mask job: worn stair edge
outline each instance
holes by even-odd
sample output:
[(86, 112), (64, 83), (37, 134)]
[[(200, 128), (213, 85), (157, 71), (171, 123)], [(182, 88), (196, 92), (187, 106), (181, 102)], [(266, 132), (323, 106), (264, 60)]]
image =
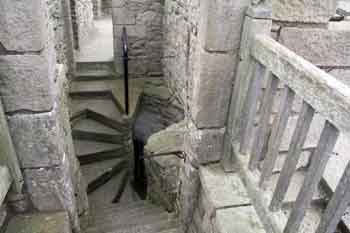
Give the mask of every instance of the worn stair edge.
[(89, 81), (108, 80), (112, 80), (119, 79), (122, 77), (116, 73), (108, 71), (86, 71), (80, 71), (75, 74), (74, 81)]
[(70, 118), (70, 122), (72, 127), (76, 124), (75, 123), (84, 118), (87, 118), (88, 114), (88, 110), (86, 108), (85, 110), (79, 111), (72, 114)]
[(130, 173), (127, 169), (123, 175), (122, 182), (120, 186), (119, 185), (118, 190), (112, 202), (113, 203), (118, 203), (120, 200), (125, 190), (126, 186), (128, 183), (130, 179)]
[(89, 222), (91, 226), (103, 224), (107, 222), (117, 224), (121, 224), (124, 222), (129, 220), (129, 218), (140, 216), (140, 212), (144, 215), (159, 215), (164, 213), (164, 211), (158, 207), (152, 206), (153, 207), (146, 206), (142, 206), (142, 207), (131, 209), (128, 210), (124, 209), (119, 212), (111, 212), (106, 215), (95, 217), (91, 217), (90, 222)]
[(115, 149), (107, 151), (100, 152), (88, 154), (81, 155), (77, 155), (79, 161), (81, 165), (92, 164), (90, 163), (98, 162), (106, 160), (114, 159), (119, 158), (123, 158), (130, 152), (128, 151), (124, 148), (118, 148), (120, 149)]
[(87, 117), (88, 117), (97, 121), (103, 122), (106, 125), (110, 127), (123, 132), (128, 131), (131, 129), (131, 124), (128, 122), (124, 120), (124, 122), (120, 122), (112, 119), (94, 111), (87, 109)]
[(141, 215), (135, 216), (134, 222), (131, 218), (128, 222), (124, 222), (120, 224), (110, 223), (108, 222), (102, 225), (96, 226), (91, 226), (87, 228), (86, 233), (100, 233), (102, 232), (107, 233), (128, 232), (133, 233), (137, 228), (141, 230), (136, 232), (152, 233), (165, 230), (166, 229), (173, 228), (178, 225), (178, 220), (173, 217), (168, 213), (164, 212), (165, 213), (154, 215)]
[(121, 161), (112, 167), (112, 169), (106, 172), (88, 184), (87, 191), (88, 194), (92, 193), (94, 191), (106, 183), (115, 176), (117, 176), (121, 171), (127, 167), (127, 160), (123, 160)]
[(109, 71), (107, 72), (115, 73), (114, 61), (81, 61), (77, 60), (76, 62), (77, 72), (88, 71)]
[(88, 131), (72, 129), (72, 136), (74, 139), (83, 140), (94, 140), (94, 141), (110, 143), (119, 144), (121, 145), (125, 140), (129, 140), (130, 139), (130, 135), (123, 134), (119, 134), (115, 135), (104, 133), (100, 133)]
[(96, 98), (111, 99), (116, 106), (117, 109), (123, 114), (125, 114), (124, 108), (112, 92), (113, 91), (107, 90), (81, 90), (83, 91), (77, 90), (71, 90), (69, 94), (71, 98), (76, 99)]

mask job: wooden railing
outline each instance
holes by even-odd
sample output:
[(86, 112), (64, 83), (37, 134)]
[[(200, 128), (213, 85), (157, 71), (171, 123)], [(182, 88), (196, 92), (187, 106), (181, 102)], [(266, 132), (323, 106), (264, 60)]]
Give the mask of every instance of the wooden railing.
[[(249, 30), (244, 29), (250, 33), (250, 38), (243, 36), (246, 40), (241, 47), (241, 54), (248, 54), (244, 58), (246, 63), (245, 68), (240, 68), (240, 78), (236, 81), (232, 101), (226, 136), (225, 155), (222, 163), (233, 163), (233, 167), (238, 168), (256, 207), (258, 213), (269, 232), (298, 233), (307, 209), (311, 204), (314, 193), (317, 189), (328, 161), (332, 153), (340, 133), (348, 133), (350, 129), (350, 88), (269, 37), (268, 33), (263, 34), (253, 33)], [(281, 208), (299, 159), (310, 128), (311, 123), (316, 113), (322, 115), (326, 120), (317, 145), (312, 154), (310, 163), (304, 180), (289, 216), (284, 215)], [(334, 233), (337, 226), (350, 201), (350, 165), (348, 165), (340, 182), (326, 208), (316, 232), (321, 233)], [(280, 145), (292, 112), (293, 103), (297, 96), (302, 101), (302, 105), (289, 147), (288, 154), (273, 192), (266, 191), (264, 187), (271, 177), (279, 154)], [(276, 94), (278, 89), (283, 89), (277, 112), (273, 112), (273, 104), (277, 98)]]
[(21, 193), (23, 184), (23, 179), (22, 175), (15, 150), (12, 141), (9, 131), (5, 114), (2, 105), (1, 100), (0, 102), (0, 161), (0, 207), (3, 202), (7, 194), (11, 188), (15, 193)]

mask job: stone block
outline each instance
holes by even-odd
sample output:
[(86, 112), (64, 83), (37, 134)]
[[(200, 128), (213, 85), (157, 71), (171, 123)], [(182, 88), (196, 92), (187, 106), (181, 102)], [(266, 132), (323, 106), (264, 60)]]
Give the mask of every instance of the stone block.
[(122, 7), (125, 5), (126, 1), (127, 0), (112, 0), (111, 3), (112, 1), (112, 6), (113, 8)]
[(195, 156), (200, 164), (204, 164), (212, 162), (219, 161), (221, 158), (223, 151), (223, 146), (225, 129), (224, 128), (220, 129), (212, 129), (198, 130), (194, 129), (189, 131), (188, 135), (186, 135), (185, 141), (186, 145), (185, 146), (190, 153)]
[(56, 64), (53, 47), (45, 49), (40, 55), (16, 55), (0, 56), (0, 75), (1, 79), (0, 84), (0, 93), (3, 101), (5, 112), (22, 111), (42, 112), (49, 111), (53, 108), (53, 93), (52, 88), (55, 75), (55, 64)]
[(325, 66), (327, 67), (332, 66), (336, 67), (349, 66), (350, 64), (350, 44), (348, 40), (350, 36), (350, 31), (331, 30), (321, 29), (310, 29), (290, 28), (282, 28), (280, 36), (280, 42), (287, 47), (293, 51), (307, 60), (318, 66)]
[(61, 164), (65, 156), (61, 135), (57, 107), (52, 112), (36, 114), (23, 114), (10, 116), (8, 117), (9, 127), (13, 140), (14, 145), (22, 168), (35, 168), (56, 166)]
[(200, 167), (200, 178), (202, 187), (208, 199), (211, 204), (213, 209), (226, 208), (231, 206), (248, 205), (252, 203), (249, 197), (246, 189), (238, 174), (236, 173), (225, 173), (219, 163), (214, 165), (204, 166)]
[(49, 233), (72, 233), (67, 213), (63, 212), (54, 212), (52, 213), (41, 213), (29, 214), (17, 215), (11, 218), (5, 231), (5, 233), (27, 233), (32, 232), (32, 233), (36, 232)]
[(203, 128), (224, 127), (226, 120), (232, 87), (233, 85), (233, 79), (236, 63), (236, 58), (227, 54), (223, 54), (207, 53), (203, 51), (200, 58), (201, 62), (199, 76), (195, 77), (193, 81), (191, 104), (192, 105), (191, 112), (192, 118), (198, 128)]
[(335, 14), (336, 2), (337, 1), (331, 0), (291, 0), (287, 1), (283, 0), (271, 0), (272, 5), (273, 19), (280, 21), (294, 22), (313, 23), (327, 23), (331, 17)]
[(4, 49), (17, 52), (34, 51), (39, 51), (43, 49), (46, 41), (47, 31), (47, 23), (46, 2), (41, 0), (34, 0), (29, 3), (25, 1), (2, 0), (0, 3), (0, 10), (1, 14), (0, 21), (0, 43), (6, 48)]
[(350, 69), (346, 69), (340, 68), (338, 69), (332, 69), (331, 71), (327, 72), (338, 80), (350, 87)]
[(125, 7), (120, 7), (122, 8), (114, 8), (112, 9), (113, 23), (115, 25), (135, 25), (136, 23), (136, 14), (135, 12), (130, 10)]
[(205, 47), (208, 51), (223, 52), (231, 51), (239, 49), (241, 30), (243, 22), (245, 11), (251, 2), (248, 0), (237, 1), (221, 0), (215, 0), (213, 1), (208, 1), (208, 12), (206, 34)]
[(226, 232), (235, 233), (265, 233), (264, 227), (260, 220), (258, 215), (255, 210), (253, 206), (243, 206), (239, 207), (234, 207), (226, 209), (221, 209), (217, 211), (215, 223), (219, 233), (228, 233)]

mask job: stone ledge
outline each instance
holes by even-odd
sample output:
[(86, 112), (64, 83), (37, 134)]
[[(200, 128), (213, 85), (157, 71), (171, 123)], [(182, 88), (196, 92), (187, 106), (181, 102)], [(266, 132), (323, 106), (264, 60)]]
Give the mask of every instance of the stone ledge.
[(71, 230), (67, 213), (63, 212), (57, 212), (53, 213), (46, 213), (22, 215), (18, 215), (12, 218), (9, 223), (5, 233), (32, 233), (36, 232), (53, 233), (71, 233)]

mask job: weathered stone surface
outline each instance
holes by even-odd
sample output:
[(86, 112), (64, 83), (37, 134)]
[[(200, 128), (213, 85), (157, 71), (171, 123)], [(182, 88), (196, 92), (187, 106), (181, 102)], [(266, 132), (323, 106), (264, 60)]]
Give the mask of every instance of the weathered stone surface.
[(31, 232), (60, 233), (72, 233), (71, 228), (69, 222), (68, 215), (64, 212), (55, 212), (53, 213), (39, 213), (33, 214), (19, 215), (12, 217), (5, 232), (8, 233), (27, 233)]
[(331, 17), (335, 14), (336, 1), (332, 0), (325, 0), (321, 1), (317, 0), (291, 0), (287, 1), (281, 0), (271, 0), (272, 6), (273, 18), (274, 20), (292, 22), (317, 23), (327, 23)]
[(345, 69), (342, 68), (338, 69), (332, 69), (331, 71), (327, 72), (338, 80), (342, 82), (348, 86), (350, 87), (350, 69)]
[(28, 51), (39, 51), (43, 49), (45, 44), (47, 34), (46, 29), (47, 29), (46, 22), (46, 8), (45, 1), (37, 0), (32, 0), (29, 5), (28, 2), (22, 1), (3, 0), (0, 4), (0, 12), (2, 12), (0, 19), (0, 25), (2, 25), (0, 29), (0, 43), (4, 46), (6, 50), (21, 52)]
[(215, 223), (218, 230), (218, 232), (243, 233), (265, 233), (264, 228), (253, 206), (243, 206), (241, 207), (236, 207), (224, 209), (217, 210)]
[(3, 226), (4, 223), (8, 214), (7, 211), (6, 205), (0, 205), (0, 226)]
[(246, 205), (251, 204), (251, 201), (246, 190), (244, 185), (239, 177), (238, 173), (225, 173), (222, 168), (220, 164), (214, 164), (216, 165), (202, 166), (200, 169), (200, 176), (201, 184), (202, 188), (207, 196), (208, 200), (212, 205), (213, 209), (223, 208), (233, 206)]
[(342, 66), (350, 66), (350, 43), (347, 41), (350, 36), (350, 31), (318, 29), (310, 29), (290, 28), (286, 28), (282, 28), (280, 36), (280, 42), (287, 47), (293, 51), (307, 60), (318, 66), (335, 66), (333, 67)]
[(245, 10), (249, 6), (250, 2), (249, 0), (238, 1), (217, 0), (213, 1), (208, 1), (208, 10), (206, 34), (206, 40), (205, 47), (208, 51), (221, 52), (237, 50), (239, 47), (241, 32), (241, 26), (243, 22)]
[(136, 16), (134, 12), (129, 10), (125, 8), (113, 8), (113, 24), (116, 25), (132, 25), (136, 24)]
[(0, 75), (1, 79), (0, 86), (0, 93), (3, 100), (4, 108), (6, 112), (21, 111), (21, 110), (39, 112), (50, 111), (53, 107), (53, 95), (52, 90), (55, 68), (55, 58), (53, 48), (48, 48), (40, 55), (18, 55), (0, 56)]
[(64, 153), (63, 144), (58, 143), (61, 141), (59, 132), (58, 117), (57, 109), (48, 113), (36, 114), (32, 115), (30, 114), (16, 115), (8, 117), (10, 131), (13, 138), (14, 145), (22, 168), (36, 168), (60, 165), (64, 157)]
[(0, 165), (0, 173), (1, 177), (0, 184), (0, 205), (2, 204), (8, 192), (13, 181), (11, 174), (8, 168), (8, 167), (2, 165), (1, 167)]
[(74, 2), (76, 3), (75, 10), (76, 20), (78, 37), (79, 41), (78, 40), (79, 44), (80, 45), (86, 42), (89, 38), (89, 36), (93, 29), (93, 5), (91, 0), (78, 0)]
[(235, 69), (235, 59), (231, 56), (227, 54), (220, 54), (201, 52), (201, 68), (199, 76), (194, 79), (193, 81), (191, 105), (191, 109), (192, 117), (197, 127), (200, 128), (224, 127), (227, 115), (230, 98), (233, 82), (233, 76)]
[(219, 161), (222, 155), (223, 151), (223, 145), (225, 129), (223, 128), (221, 129), (214, 129), (202, 130), (190, 129), (189, 134), (185, 137), (186, 145), (188, 151), (195, 156), (200, 164), (204, 164), (212, 162)]

